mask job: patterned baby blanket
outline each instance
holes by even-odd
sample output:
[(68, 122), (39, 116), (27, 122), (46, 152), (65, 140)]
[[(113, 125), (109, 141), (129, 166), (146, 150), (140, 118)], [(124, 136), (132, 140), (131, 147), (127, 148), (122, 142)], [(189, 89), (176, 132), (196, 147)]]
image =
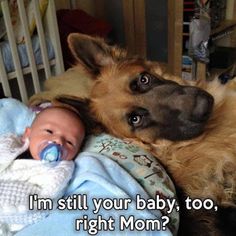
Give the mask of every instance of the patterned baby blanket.
[(26, 151), (28, 147), (28, 143), (22, 144), (20, 138), (12, 134), (7, 134), (0, 136), (0, 217), (0, 235), (11, 235), (11, 232), (20, 230), (25, 226), (36, 222), (47, 215), (47, 211), (42, 210), (38, 210), (37, 202), (36, 199), (46, 198), (53, 201), (62, 196), (67, 185), (72, 176), (74, 168), (74, 165), (73, 161), (62, 161), (55, 165), (55, 164), (46, 163), (32, 159), (31, 160), (23, 159), (15, 160), (17, 156)]

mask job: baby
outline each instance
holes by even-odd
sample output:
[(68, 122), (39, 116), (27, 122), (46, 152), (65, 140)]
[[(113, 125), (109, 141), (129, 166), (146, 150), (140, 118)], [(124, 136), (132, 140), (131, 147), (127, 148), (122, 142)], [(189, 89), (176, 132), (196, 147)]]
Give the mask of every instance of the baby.
[(25, 142), (29, 142), (29, 151), (33, 159), (40, 160), (49, 161), (72, 160), (78, 152), (80, 148), (85, 135), (85, 129), (83, 124), (78, 115), (73, 111), (66, 108), (60, 107), (49, 107), (39, 113), (32, 124), (31, 127), (27, 127), (23, 136), (22, 140)]
[(63, 196), (66, 187), (72, 176), (74, 168), (74, 162), (72, 161), (79, 151), (85, 135), (85, 128), (78, 114), (73, 111), (63, 107), (49, 107), (39, 113), (34, 120), (31, 126), (26, 128), (22, 138), (12, 133), (0, 136), (0, 229), (0, 234), (5, 231), (5, 234), (22, 229), (26, 225), (34, 223), (45, 217), (48, 213), (44, 211), (39, 211), (36, 209), (29, 209), (29, 196), (35, 196), (38, 198), (48, 198), (54, 201)]

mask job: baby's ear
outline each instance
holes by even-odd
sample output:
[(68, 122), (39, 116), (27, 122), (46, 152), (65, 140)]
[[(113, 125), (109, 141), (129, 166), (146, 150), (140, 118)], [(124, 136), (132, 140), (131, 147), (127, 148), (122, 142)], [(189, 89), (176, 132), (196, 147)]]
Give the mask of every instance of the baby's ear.
[(27, 127), (25, 130), (25, 131), (22, 137), (22, 141), (25, 142), (27, 138), (28, 139), (29, 139), (31, 131), (30, 127)]

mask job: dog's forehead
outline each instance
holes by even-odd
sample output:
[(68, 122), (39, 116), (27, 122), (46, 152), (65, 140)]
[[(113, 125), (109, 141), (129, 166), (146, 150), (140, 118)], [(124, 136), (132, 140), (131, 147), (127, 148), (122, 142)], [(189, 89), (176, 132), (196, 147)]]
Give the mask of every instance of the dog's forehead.
[[(133, 112), (138, 106), (145, 109), (152, 113), (153, 109), (155, 109), (158, 104), (153, 98), (152, 94), (156, 91), (140, 95), (133, 92), (130, 87), (132, 81), (138, 78), (139, 75), (144, 72), (156, 75), (155, 77), (162, 76), (162, 71), (160, 67), (155, 64), (144, 61), (127, 60), (104, 68), (99, 75), (91, 93), (91, 102), (93, 109), (97, 116), (101, 118), (105, 124), (109, 124), (111, 129), (114, 123), (115, 126), (121, 124), (120, 127), (125, 130), (125, 129), (129, 130), (130, 128), (127, 122), (127, 118), (129, 114)], [(161, 119), (162, 115), (159, 115), (159, 119)]]
[(129, 88), (131, 81), (137, 78), (140, 74), (144, 72), (154, 74), (161, 77), (162, 72), (160, 68), (152, 65), (153, 64), (140, 59), (132, 60), (127, 60), (116, 63), (103, 68), (98, 76), (95, 84), (91, 93), (92, 97), (103, 97), (107, 94), (111, 95), (112, 94), (122, 92), (122, 94), (129, 93)]
[(104, 81), (107, 83), (121, 83), (126, 81), (128, 82), (144, 71), (148, 71), (149, 69), (150, 68), (143, 63), (135, 64), (134, 64), (128, 61), (126, 62), (120, 63), (112, 65), (113, 66), (109, 68), (109, 67), (104, 68), (104, 70), (102, 74), (102, 77), (109, 81)]
[(144, 101), (142, 98), (140, 101), (140, 96), (134, 95), (130, 89), (130, 83), (135, 79), (142, 73), (144, 72), (162, 76), (162, 71), (160, 67), (153, 63), (148, 62), (140, 59), (133, 59), (129, 60), (126, 60), (109, 66), (104, 68), (101, 73), (98, 77), (94, 86), (91, 93), (91, 100), (96, 103), (96, 107), (98, 107), (100, 111), (102, 110), (106, 112), (110, 110), (109, 114), (114, 113), (116, 106), (119, 111), (116, 117), (122, 116), (121, 110), (123, 110), (125, 114), (134, 108), (132, 107), (143, 106)]

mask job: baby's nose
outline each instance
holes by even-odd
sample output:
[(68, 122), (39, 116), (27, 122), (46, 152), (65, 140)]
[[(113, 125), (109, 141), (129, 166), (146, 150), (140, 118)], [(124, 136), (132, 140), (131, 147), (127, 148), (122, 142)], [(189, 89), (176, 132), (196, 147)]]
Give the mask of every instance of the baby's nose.
[(57, 145), (58, 144), (62, 146), (64, 143), (64, 138), (60, 136), (56, 136), (53, 138), (53, 143), (54, 141)]

